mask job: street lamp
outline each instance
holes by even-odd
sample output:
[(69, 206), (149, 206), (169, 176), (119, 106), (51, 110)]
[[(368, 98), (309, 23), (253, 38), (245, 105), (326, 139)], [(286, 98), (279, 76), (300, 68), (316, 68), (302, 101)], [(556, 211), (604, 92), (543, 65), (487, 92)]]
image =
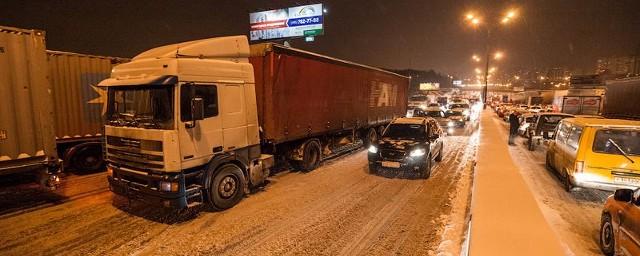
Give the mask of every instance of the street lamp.
[[(494, 24), (490, 22), (486, 22), (486, 25), (482, 26), (485, 28), (486, 34), (485, 56), (486, 56), (485, 66), (484, 81), (485, 84), (482, 91), (482, 100), (486, 108), (487, 98), (488, 83), (489, 73), (490, 52), (491, 46), (490, 48), (491, 29)], [(516, 9), (511, 9), (506, 12), (502, 18), (495, 20), (499, 23), (505, 25), (510, 22), (518, 16)], [(465, 16), (465, 20), (472, 26), (476, 29), (480, 24), (482, 19), (473, 12), (468, 12)], [(500, 52), (494, 53), (494, 59), (497, 60), (501, 59), (504, 55)], [(480, 60), (479, 58), (475, 59), (475, 54), (473, 59), (479, 62)]]

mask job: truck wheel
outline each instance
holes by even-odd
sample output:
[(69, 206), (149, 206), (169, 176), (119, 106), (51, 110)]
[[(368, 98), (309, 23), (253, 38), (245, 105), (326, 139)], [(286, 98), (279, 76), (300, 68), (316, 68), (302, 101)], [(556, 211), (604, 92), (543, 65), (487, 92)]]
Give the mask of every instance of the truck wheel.
[(223, 210), (231, 208), (239, 202), (243, 198), (245, 189), (245, 179), (242, 170), (237, 165), (231, 164), (224, 164), (219, 170), (211, 182), (209, 190), (211, 204), (217, 209)]
[(87, 146), (78, 150), (73, 156), (71, 160), (70, 167), (76, 171), (85, 172), (91, 172), (99, 170), (103, 166), (104, 162), (103, 156), (101, 151), (97, 147)]
[(611, 216), (607, 213), (603, 213), (601, 219), (600, 231), (599, 242), (600, 248), (605, 255), (609, 256), (613, 256), (615, 252), (615, 239), (613, 227), (611, 220)]
[(552, 160), (548, 152), (547, 153), (545, 159), (546, 166), (548, 170), (553, 171), (554, 169), (552, 162)]
[(420, 170), (420, 177), (424, 179), (428, 179), (430, 176), (431, 175), (432, 161), (431, 155), (429, 155), (428, 154), (426, 163), (424, 164)]
[(300, 168), (305, 171), (309, 171), (313, 170), (317, 168), (321, 161), (321, 149), (320, 145), (317, 141), (313, 140), (306, 143), (304, 147), (303, 159)]

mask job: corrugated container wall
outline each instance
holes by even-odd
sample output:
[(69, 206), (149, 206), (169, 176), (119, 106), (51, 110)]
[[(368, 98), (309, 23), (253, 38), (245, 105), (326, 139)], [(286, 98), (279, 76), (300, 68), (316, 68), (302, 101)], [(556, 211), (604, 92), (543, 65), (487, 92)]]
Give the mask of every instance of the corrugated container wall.
[(640, 106), (637, 102), (640, 97), (640, 77), (633, 78), (630, 78), (606, 81), (606, 89), (603, 110), (603, 115), (607, 117), (613, 118), (636, 119), (640, 119)]
[(47, 79), (45, 35), (43, 31), (27, 30), (0, 26), (0, 97), (2, 97), (0, 101), (0, 173), (15, 165), (28, 166), (48, 160), (53, 160), (57, 158), (55, 147), (53, 124), (53, 108), (51, 98), (51, 88)]
[(250, 61), (254, 68), (256, 83), (256, 93), (259, 117), (264, 139), (277, 143), (311, 137), (343, 130), (378, 126), (390, 122), (393, 118), (404, 116), (406, 112), (409, 78), (379, 69), (291, 48), (268, 43), (252, 45)]
[(96, 87), (97, 83), (109, 77), (112, 69), (117, 64), (128, 61), (127, 59), (54, 51), (47, 51), (48, 58), (49, 80), (52, 85), (54, 94), (55, 123), (56, 137), (59, 141), (85, 139), (97, 137), (102, 134), (103, 116), (105, 112), (105, 105), (106, 95), (104, 89)]

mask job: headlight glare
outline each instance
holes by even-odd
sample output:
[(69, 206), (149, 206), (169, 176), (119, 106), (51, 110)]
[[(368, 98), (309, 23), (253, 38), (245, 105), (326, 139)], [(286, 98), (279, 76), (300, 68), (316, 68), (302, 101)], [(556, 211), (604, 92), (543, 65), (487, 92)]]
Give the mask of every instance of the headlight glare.
[(373, 145), (370, 145), (370, 147), (368, 149), (369, 152), (372, 153), (377, 153), (378, 151), (377, 147)]
[(453, 121), (449, 121), (447, 124), (448, 127), (452, 127), (456, 125), (455, 124)]
[(410, 154), (411, 157), (417, 157), (425, 155), (426, 151), (423, 149), (415, 149), (411, 151)]

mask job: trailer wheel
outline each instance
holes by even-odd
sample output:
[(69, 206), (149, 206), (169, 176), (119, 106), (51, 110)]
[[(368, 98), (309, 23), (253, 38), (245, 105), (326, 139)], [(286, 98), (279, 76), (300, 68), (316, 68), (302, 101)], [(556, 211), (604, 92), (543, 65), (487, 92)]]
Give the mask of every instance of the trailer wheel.
[(91, 172), (99, 170), (103, 166), (104, 162), (103, 156), (101, 151), (98, 147), (92, 146), (86, 146), (77, 150), (72, 156), (70, 165), (75, 171), (86, 172)]
[(226, 164), (221, 167), (212, 180), (209, 189), (209, 196), (211, 199), (211, 204), (217, 209), (223, 210), (228, 209), (236, 205), (244, 196), (245, 180), (242, 170), (236, 164)]
[(321, 161), (321, 148), (319, 142), (315, 140), (311, 140), (304, 145), (303, 158), (300, 167), (303, 171), (309, 171), (313, 170), (317, 168)]

